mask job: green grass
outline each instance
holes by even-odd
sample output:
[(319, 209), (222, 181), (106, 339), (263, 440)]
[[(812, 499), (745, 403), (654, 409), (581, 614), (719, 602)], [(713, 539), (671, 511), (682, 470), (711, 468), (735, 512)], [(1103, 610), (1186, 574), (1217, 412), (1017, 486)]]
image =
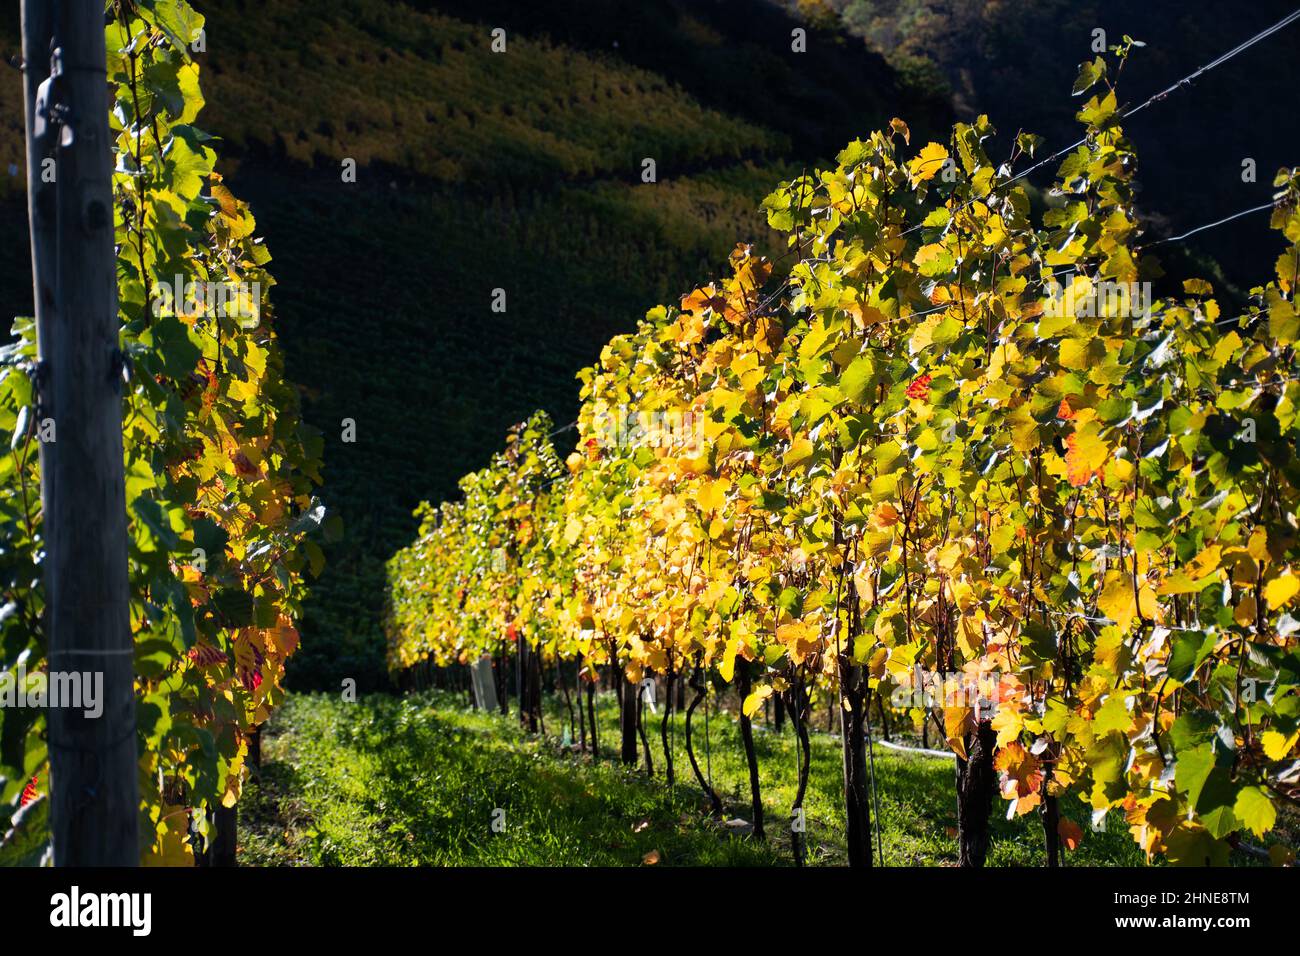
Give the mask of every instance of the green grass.
[[(664, 864), (709, 865), (761, 865), (775, 863), (774, 849), (732, 836), (700, 816), (693, 794), (682, 788), (674, 794), (606, 762), (594, 766), (578, 757), (561, 755), (552, 742), (525, 739), (512, 721), (456, 708), (448, 695), (425, 695), (403, 699), (377, 695), (354, 705), (314, 694), (293, 697), (275, 719), (264, 743), (262, 782), (249, 785), (241, 805), (240, 862), (245, 865), (635, 865), (656, 850)], [(493, 832), (493, 815), (504, 809), (504, 832)]]
[[(677, 783), (671, 792), (664, 781), (657, 717), (651, 716), (650, 737), (656, 777), (623, 768), (614, 761), (618, 718), (613, 694), (600, 695), (598, 716), (603, 759), (594, 765), (555, 738), (565, 726), (562, 700), (548, 699), (547, 737), (527, 737), (513, 719), (465, 709), (465, 696), (433, 691), (402, 698), (374, 695), (352, 705), (324, 695), (293, 695), (264, 732), (262, 780), (248, 785), (241, 806), (240, 861), (245, 865), (638, 865), (650, 851), (659, 851), (662, 865), (790, 865), (788, 821), (796, 784), (794, 734), (757, 726), (756, 742), (769, 841), (763, 843), (733, 834), (712, 821), (688, 766), (680, 720), (674, 722), (672, 739)], [(956, 865), (953, 765), (949, 761), (875, 749), (875, 763), (885, 866)], [(838, 740), (821, 731), (813, 735), (810, 781), (805, 806), (810, 865), (842, 865), (845, 861)], [(729, 818), (750, 819), (747, 773), (736, 721), (715, 707), (710, 714), (707, 750), (702, 709), (696, 711), (697, 754), (703, 766), (706, 756)], [(1037, 814), (1010, 822), (1001, 817), (1002, 802), (996, 806), (989, 866), (1040, 866), (1044, 858)], [(1142, 865), (1143, 859), (1121, 823), (1105, 833), (1090, 833), (1082, 804), (1063, 809), (1086, 830), (1083, 845), (1067, 857), (1067, 865)], [(490, 822), (495, 808), (505, 810), (506, 832), (493, 833)]]

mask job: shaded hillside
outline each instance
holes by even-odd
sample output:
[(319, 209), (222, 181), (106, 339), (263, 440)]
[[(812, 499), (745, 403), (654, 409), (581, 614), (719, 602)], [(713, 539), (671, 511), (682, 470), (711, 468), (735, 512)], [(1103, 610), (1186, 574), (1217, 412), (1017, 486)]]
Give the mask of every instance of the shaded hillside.
[[(606, 183), (592, 188), (502, 195), (491, 200), (387, 187), (360, 189), (340, 203), (335, 183), (261, 171), (242, 175), (241, 192), (252, 200), (266, 232), (274, 238), (278, 281), (276, 307), (287, 350), (290, 376), (305, 386), (307, 414), (326, 434), (326, 500), (344, 517), (346, 540), (328, 551), (330, 566), (308, 615), (308, 627), (326, 639), (304, 644), (303, 662), (319, 649), (333, 666), (347, 660), (339, 644), (361, 659), (341, 671), (383, 664), (376, 654), (385, 560), (415, 532), (409, 512), (423, 497), (455, 495), (455, 480), (495, 448), (509, 425), (541, 406), (566, 423), (577, 409), (576, 370), (591, 362), (609, 336), (625, 328), (652, 302), (672, 297), (717, 263), (737, 235), (755, 235), (759, 225), (721, 173), (670, 186), (634, 187)], [(357, 443), (342, 444), (340, 423), (347, 417), (357, 421)], [(506, 289), (507, 312), (489, 310), (494, 288)], [(691, 219), (706, 202), (714, 210), (715, 226)]]
[[(351, 0), (199, 1), (208, 20), (202, 127), (222, 136), (222, 169), (236, 193), (249, 200), (274, 258), (274, 312), (291, 378), (303, 388), (306, 418), (326, 433), (324, 499), (345, 525), (307, 610), (302, 651), (292, 662), (291, 683), (332, 688), (352, 676), (364, 687), (383, 683), (383, 562), (416, 530), (409, 514), (417, 502), (455, 495), (455, 480), (490, 455), (508, 426), (540, 406), (567, 423), (578, 407), (575, 373), (652, 305), (672, 299), (714, 272), (737, 240), (768, 241), (757, 204), (771, 187), (895, 115), (906, 116), (919, 135), (942, 128), (947, 117), (936, 99), (900, 83), (882, 59), (842, 36), (814, 32), (807, 55), (789, 52), (794, 21), (761, 0), (554, 3)], [(0, 193), (0, 232), (14, 253), (0, 258), (0, 311), (10, 315), (31, 310), (20, 179), (8, 179)], [(0, 172), (21, 161), (21, 86), (17, 71), (0, 84)], [(7, 7), (0, 22), (0, 54), (16, 50), (16, 14)], [(508, 53), (489, 52), (491, 28), (507, 29)], [(342, 159), (358, 160), (358, 182), (341, 182)], [(656, 159), (658, 182), (641, 183), (641, 161)], [(507, 290), (506, 313), (489, 308), (496, 288)], [(340, 440), (346, 418), (356, 421), (356, 443)]]

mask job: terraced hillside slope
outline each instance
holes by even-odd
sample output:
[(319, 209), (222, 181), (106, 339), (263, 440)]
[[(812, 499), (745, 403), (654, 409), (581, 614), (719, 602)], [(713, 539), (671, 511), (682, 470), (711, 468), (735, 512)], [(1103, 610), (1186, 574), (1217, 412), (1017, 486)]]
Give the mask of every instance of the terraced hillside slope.
[[(764, 0), (469, 3), (373, 0), (199, 0), (207, 22), (202, 64), (207, 126), (223, 135), (223, 172), (238, 195), (249, 200), (275, 259), (274, 317), (286, 351), (289, 377), (304, 389), (306, 417), (326, 434), (324, 498), (344, 525), (307, 612), (302, 650), (292, 663), (291, 684), (335, 688), (344, 676), (373, 687), (385, 681), (382, 646), (383, 562), (415, 532), (411, 508), (455, 493), (454, 480), (494, 450), (506, 428), (540, 406), (567, 423), (578, 405), (574, 374), (651, 306), (679, 295), (715, 270), (738, 239), (767, 241), (757, 204), (776, 181), (828, 156), (850, 139), (901, 114), (919, 136), (943, 129), (947, 109), (936, 96), (902, 82), (882, 58), (835, 31), (811, 31), (807, 54), (791, 52), (791, 31), (802, 24)], [(0, 315), (30, 312), (21, 168), (21, 88), (16, 70), (0, 86), (0, 146)], [(19, 50), (15, 4), (0, 18), (0, 55)], [(505, 29), (506, 53), (490, 51), (494, 28)], [(345, 159), (356, 160), (356, 183), (342, 181)], [(643, 182), (644, 159), (655, 160), (655, 183)], [(492, 311), (495, 289), (505, 289), (505, 312)], [(344, 419), (355, 421), (355, 442), (344, 441)]]

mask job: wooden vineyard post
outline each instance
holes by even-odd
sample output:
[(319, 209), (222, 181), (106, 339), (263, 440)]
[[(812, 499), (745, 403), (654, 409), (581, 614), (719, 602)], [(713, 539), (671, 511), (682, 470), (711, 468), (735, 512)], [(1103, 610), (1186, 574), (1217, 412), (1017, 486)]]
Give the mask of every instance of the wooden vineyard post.
[(50, 671), (103, 676), (102, 714), (90, 718), (82, 708), (53, 707), (49, 710), (51, 827), (56, 866), (136, 865), (140, 861), (133, 652), (129, 618), (121, 392), (123, 359), (119, 350), (109, 108), (102, 0), (22, 0), (28, 188), (38, 346), (35, 427), (39, 429), (44, 547), (45, 627)]

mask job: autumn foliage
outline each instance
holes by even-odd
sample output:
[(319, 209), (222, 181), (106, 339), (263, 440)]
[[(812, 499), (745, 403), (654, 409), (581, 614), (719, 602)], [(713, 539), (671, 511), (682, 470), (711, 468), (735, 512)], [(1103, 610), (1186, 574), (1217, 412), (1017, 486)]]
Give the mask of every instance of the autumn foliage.
[[(856, 666), (887, 704), (922, 673), (958, 674), (993, 704), (943, 699), (928, 702), (963, 759), (982, 729), (995, 740), (992, 764), (1010, 813), (1025, 815), (1054, 800), (1082, 801), (1095, 820), (1126, 827), (1144, 850), (1178, 863), (1222, 862), (1239, 839), (1266, 839), (1282, 807), (1300, 797), (1299, 462), (1294, 453), (1300, 395), (1295, 348), (1300, 329), (1294, 298), (1300, 237), (1300, 170), (1279, 171), (1271, 223), (1286, 247), (1241, 314), (1226, 315), (1203, 279), (1140, 309), (1098, 290), (1155, 281), (1160, 265), (1145, 252), (1135, 202), (1136, 153), (1123, 131), (1106, 65), (1089, 64), (1083, 143), (1063, 155), (1041, 216), (1013, 170), (1031, 161), (1036, 138), (1019, 135), (1005, 164), (989, 160), (995, 134), (985, 117), (913, 152), (902, 120), (844, 148), (833, 168), (782, 184), (764, 202), (770, 224), (788, 235), (788, 254), (773, 263), (738, 245), (727, 275), (646, 316), (634, 332), (613, 339), (584, 373), (575, 452), (561, 466), (543, 414), (512, 431), (504, 453), (462, 482), (463, 500), (423, 509), (420, 537), (390, 562), (390, 666), (467, 662), (498, 651), (510, 633), (548, 657), (618, 665), (630, 681), (703, 663), (731, 682), (741, 659), (760, 674), (743, 708), (810, 683), (836, 688)], [(701, 441), (609, 442), (608, 422), (641, 411), (672, 411), (701, 424)], [(1067, 850), (1087, 837), (1065, 819), (1055, 829)], [(920, 725), (922, 706), (900, 707)]]

